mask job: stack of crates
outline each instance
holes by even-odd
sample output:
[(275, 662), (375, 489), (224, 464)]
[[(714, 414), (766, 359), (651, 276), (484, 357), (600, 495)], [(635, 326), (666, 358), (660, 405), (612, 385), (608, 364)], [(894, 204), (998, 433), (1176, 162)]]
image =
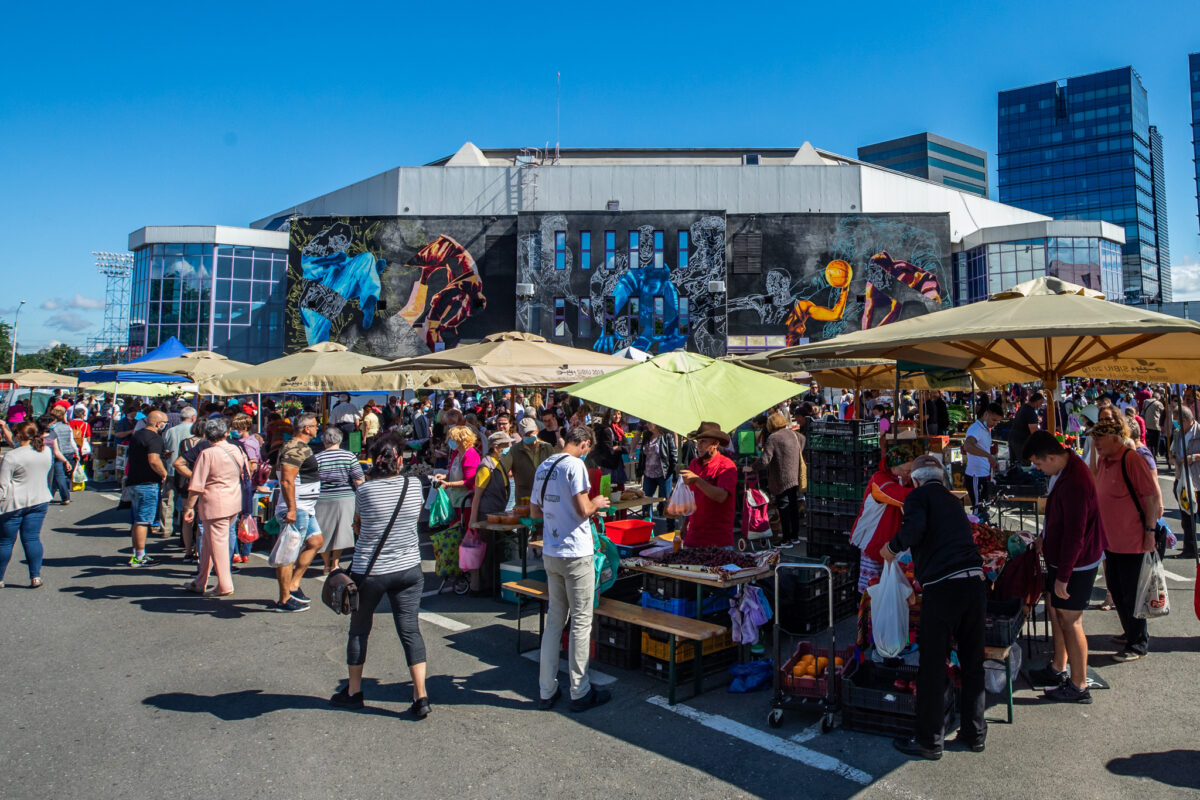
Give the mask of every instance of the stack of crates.
[[(696, 617), (696, 584), (677, 579), (644, 573), (640, 606), (688, 617)], [(644, 673), (664, 680), (668, 679), (669, 665), (668, 635), (644, 630), (641, 637), (640, 648), (641, 667)], [(706, 640), (702, 646), (702, 666), (705, 676), (725, 671), (734, 661), (736, 654), (735, 644), (727, 632), (724, 636)], [(704, 595), (701, 619), (725, 626), (730, 626), (729, 609), (730, 596), (708, 590)], [(684, 682), (692, 677), (694, 652), (691, 643), (678, 642), (676, 653), (676, 678)]]
[[(829, 626), (830, 604), (829, 598), (830, 578), (824, 571), (806, 570), (783, 581), (779, 588), (779, 624), (787, 632), (794, 635), (811, 635), (824, 630)], [(836, 561), (829, 564), (832, 570), (833, 618), (835, 623), (857, 612), (859, 597), (856, 588), (858, 573), (858, 562)]]
[(879, 424), (874, 420), (812, 420), (808, 426), (807, 458), (808, 478), (806, 505), (808, 513), (808, 556), (827, 556), (835, 560), (857, 563), (859, 550), (850, 544), (849, 535), (860, 508), (868, 481), (877, 468), (880, 455)]
[(642, 637), (643, 631), (640, 626), (603, 616), (597, 615), (594, 619), (593, 631), (596, 641), (596, 652), (595, 659), (599, 663), (619, 668), (637, 670), (641, 664)]

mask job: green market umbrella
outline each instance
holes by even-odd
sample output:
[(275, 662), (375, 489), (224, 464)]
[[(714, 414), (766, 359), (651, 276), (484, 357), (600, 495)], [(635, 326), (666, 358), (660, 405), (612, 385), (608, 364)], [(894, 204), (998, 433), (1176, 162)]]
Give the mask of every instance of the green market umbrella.
[(735, 364), (684, 351), (673, 351), (613, 373), (589, 379), (566, 387), (565, 391), (572, 396), (622, 411), (675, 432), (686, 433), (697, 429), (702, 421), (715, 422), (728, 432), (759, 413), (801, 393), (801, 386)]

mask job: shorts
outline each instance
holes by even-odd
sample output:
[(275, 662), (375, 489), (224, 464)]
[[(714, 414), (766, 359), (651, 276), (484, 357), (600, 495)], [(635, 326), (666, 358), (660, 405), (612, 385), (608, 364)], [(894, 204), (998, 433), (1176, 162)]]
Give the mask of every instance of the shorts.
[(158, 515), (159, 496), (160, 484), (139, 484), (127, 488), (131, 505), (131, 525), (148, 526), (154, 524)]
[[(298, 508), (296, 511), (297, 518), (293, 526), (300, 533), (302, 540), (306, 541), (310, 538), (322, 535), (322, 531), (317, 521), (315, 514)], [(284, 513), (277, 513), (277, 519), (281, 528), (286, 524), (284, 521)]]
[(1053, 589), (1057, 571), (1055, 567), (1047, 565), (1045, 575), (1045, 587), (1050, 596), (1051, 606), (1061, 610), (1081, 611), (1086, 609), (1091, 600), (1091, 593), (1098, 571), (1098, 567), (1081, 571), (1077, 570), (1072, 573), (1067, 585), (1068, 599), (1062, 599), (1055, 594)]

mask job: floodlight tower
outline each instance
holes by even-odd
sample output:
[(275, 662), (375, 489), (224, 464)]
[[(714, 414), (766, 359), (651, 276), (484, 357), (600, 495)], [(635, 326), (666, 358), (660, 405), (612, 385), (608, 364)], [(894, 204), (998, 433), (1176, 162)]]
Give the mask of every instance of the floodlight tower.
[(129, 345), (130, 285), (134, 262), (134, 255), (128, 252), (122, 253), (103, 251), (93, 251), (98, 272), (106, 277), (105, 309), (103, 327), (99, 336), (88, 339), (89, 354), (94, 356), (106, 350), (118, 351)]

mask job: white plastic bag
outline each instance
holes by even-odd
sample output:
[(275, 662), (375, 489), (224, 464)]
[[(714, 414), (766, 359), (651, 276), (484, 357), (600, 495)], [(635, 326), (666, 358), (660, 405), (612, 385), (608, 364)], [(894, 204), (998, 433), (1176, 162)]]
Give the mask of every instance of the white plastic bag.
[(86, 470), (81, 462), (75, 466), (72, 476), (73, 483), (77, 485), (82, 484), (86, 484), (87, 480)]
[(1133, 617), (1140, 619), (1150, 619), (1169, 615), (1170, 610), (1165, 571), (1155, 549), (1145, 554), (1139, 576)]
[(666, 513), (670, 516), (688, 516), (694, 513), (696, 509), (695, 499), (691, 489), (681, 479), (676, 484), (667, 502)]
[(278, 536), (275, 544), (270, 554), (268, 562), (271, 567), (280, 567), (294, 564), (300, 553), (302, 541), (298, 531), (292, 524), (284, 524)]
[(895, 657), (909, 645), (909, 608), (906, 600), (914, 593), (897, 560), (893, 560), (885, 564), (880, 582), (868, 588), (871, 604), (872, 637), (877, 651), (884, 658)]
[[(985, 672), (985, 687), (987, 692), (993, 694), (1002, 694), (1006, 692), (1007, 686), (1004, 660), (984, 660)], [(1008, 660), (1010, 673), (1014, 681), (1019, 675), (1022, 662), (1022, 649), (1018, 646), (1012, 646), (1009, 650), (1009, 656)]]

